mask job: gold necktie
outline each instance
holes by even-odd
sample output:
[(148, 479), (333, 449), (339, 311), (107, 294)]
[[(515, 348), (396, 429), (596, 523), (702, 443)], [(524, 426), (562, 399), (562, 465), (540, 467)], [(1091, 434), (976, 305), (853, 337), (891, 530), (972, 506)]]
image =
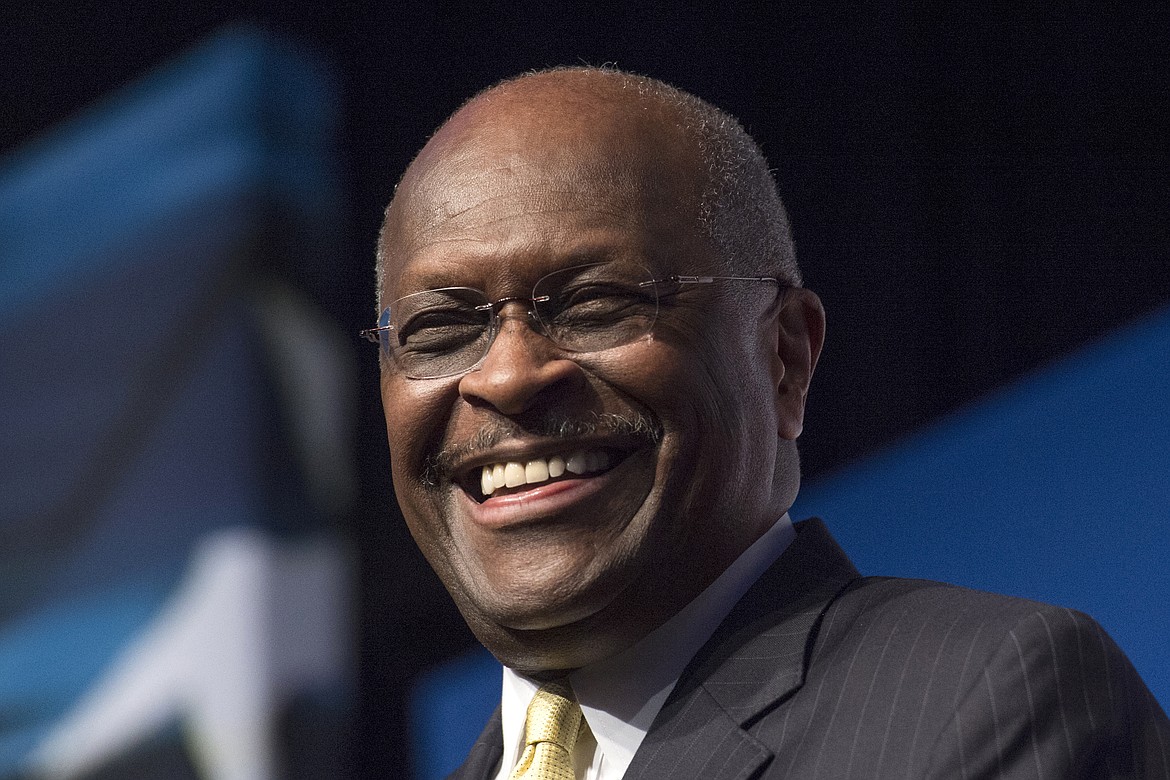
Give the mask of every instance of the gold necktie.
[(544, 684), (537, 692), (527, 710), (525, 732), (525, 751), (508, 780), (574, 780), (572, 753), (582, 721), (582, 711), (566, 681), (560, 680)]

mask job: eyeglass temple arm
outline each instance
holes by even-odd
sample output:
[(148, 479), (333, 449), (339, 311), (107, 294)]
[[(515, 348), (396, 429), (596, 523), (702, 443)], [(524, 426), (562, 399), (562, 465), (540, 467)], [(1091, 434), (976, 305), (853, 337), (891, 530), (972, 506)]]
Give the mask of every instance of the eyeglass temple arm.
[[(767, 282), (773, 283), (782, 288), (788, 285), (774, 277), (709, 276), (687, 275), (673, 275), (665, 278), (642, 283), (642, 286), (655, 286), (659, 293), (668, 295), (677, 292), (679, 287), (690, 284), (709, 284), (720, 281), (734, 281)], [(669, 289), (668, 285), (674, 285), (676, 289)]]
[(389, 325), (359, 330), (358, 335), (366, 340), (379, 345), (381, 341), (381, 334), (385, 332), (391, 331), (395, 328)]
[(703, 276), (675, 275), (668, 278), (667, 281), (683, 284), (705, 284), (712, 283), (716, 281), (741, 281), (772, 282), (780, 284), (779, 279), (772, 277), (751, 277), (729, 276)]

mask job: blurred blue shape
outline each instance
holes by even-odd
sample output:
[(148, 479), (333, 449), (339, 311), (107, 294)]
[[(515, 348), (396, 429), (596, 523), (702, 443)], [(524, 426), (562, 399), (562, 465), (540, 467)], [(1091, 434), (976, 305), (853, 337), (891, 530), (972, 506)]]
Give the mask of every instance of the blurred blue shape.
[(823, 516), (862, 572), (934, 579), (1054, 603), (1088, 612), (1099, 621), (1127, 653), (1163, 707), (1170, 703), (1170, 671), (1166, 647), (1170, 629), (1170, 372), (1170, 309), (1165, 309), (912, 436), (891, 449), (802, 490), (792, 516)]
[(335, 85), (322, 65), (297, 47), (253, 29), (237, 29), (223, 33), (207, 45), (132, 86), (88, 114), (0, 162), (0, 326), (38, 305), (52, 305), (52, 296), (80, 285), (89, 274), (108, 275), (114, 266), (131, 264), (133, 259), (120, 260), (120, 252), (148, 241), (165, 241), (173, 229), (213, 225), (188, 212), (235, 199), (245, 213), (223, 212), (235, 222), (254, 221), (274, 209), (312, 224), (304, 236), (316, 244), (301, 252), (301, 262), (314, 262), (314, 249), (325, 250), (341, 214), (335, 174), (334, 128), (339, 111)]
[(194, 550), (215, 532), (238, 527), (262, 529), (276, 539), (324, 532), (326, 515), (311, 499), (302, 467), (291, 454), (281, 425), (286, 416), (256, 300), (283, 270), (331, 262), (340, 212), (333, 143), (338, 98), (322, 64), (299, 49), (254, 29), (229, 31), (0, 164), (0, 556), (0, 777), (9, 777), (64, 714), (69, 713), (130, 641), (153, 623), (184, 580)]
[(421, 675), (415, 684), (412, 697), (412, 744), (416, 778), (444, 778), (459, 766), (499, 702), (502, 671), (500, 664), (484, 650), (476, 649)]

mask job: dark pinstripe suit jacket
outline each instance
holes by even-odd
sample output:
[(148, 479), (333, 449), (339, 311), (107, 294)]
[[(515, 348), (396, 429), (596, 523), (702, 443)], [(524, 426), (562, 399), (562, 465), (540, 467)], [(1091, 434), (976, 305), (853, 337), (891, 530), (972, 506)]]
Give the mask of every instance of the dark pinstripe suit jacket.
[[(685, 670), (626, 773), (627, 780), (699, 778), (703, 780), (747, 780), (751, 778), (964, 778), (987, 777), (1036, 778), (1170, 777), (1170, 724), (1121, 651), (1090, 617), (1066, 609), (919, 580), (861, 578), (818, 519), (798, 523), (796, 541), (741, 600)], [(503, 752), (498, 710), (454, 778), (489, 779)]]

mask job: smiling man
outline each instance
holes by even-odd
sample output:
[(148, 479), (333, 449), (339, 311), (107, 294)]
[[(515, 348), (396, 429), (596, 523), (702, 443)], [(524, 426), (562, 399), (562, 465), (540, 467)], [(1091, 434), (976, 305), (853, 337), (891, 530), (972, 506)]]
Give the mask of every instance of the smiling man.
[(818, 296), (801, 286), (784, 210), (760, 150), (733, 119), (698, 99), (650, 79), (608, 70), (558, 69), (507, 81), (472, 99), (438, 130), (406, 171), (386, 214), (379, 247), (380, 322), (366, 334), (382, 346), (382, 388), (396, 493), (411, 532), (476, 635), (505, 667), (501, 706), (456, 777), (677, 778), (960, 776), (1163, 776), (1170, 772), (1170, 726), (1124, 656), (1088, 617), (1057, 608), (925, 582), (860, 577), (817, 520), (793, 524), (787, 514), (800, 486), (796, 443), (825, 328)]

